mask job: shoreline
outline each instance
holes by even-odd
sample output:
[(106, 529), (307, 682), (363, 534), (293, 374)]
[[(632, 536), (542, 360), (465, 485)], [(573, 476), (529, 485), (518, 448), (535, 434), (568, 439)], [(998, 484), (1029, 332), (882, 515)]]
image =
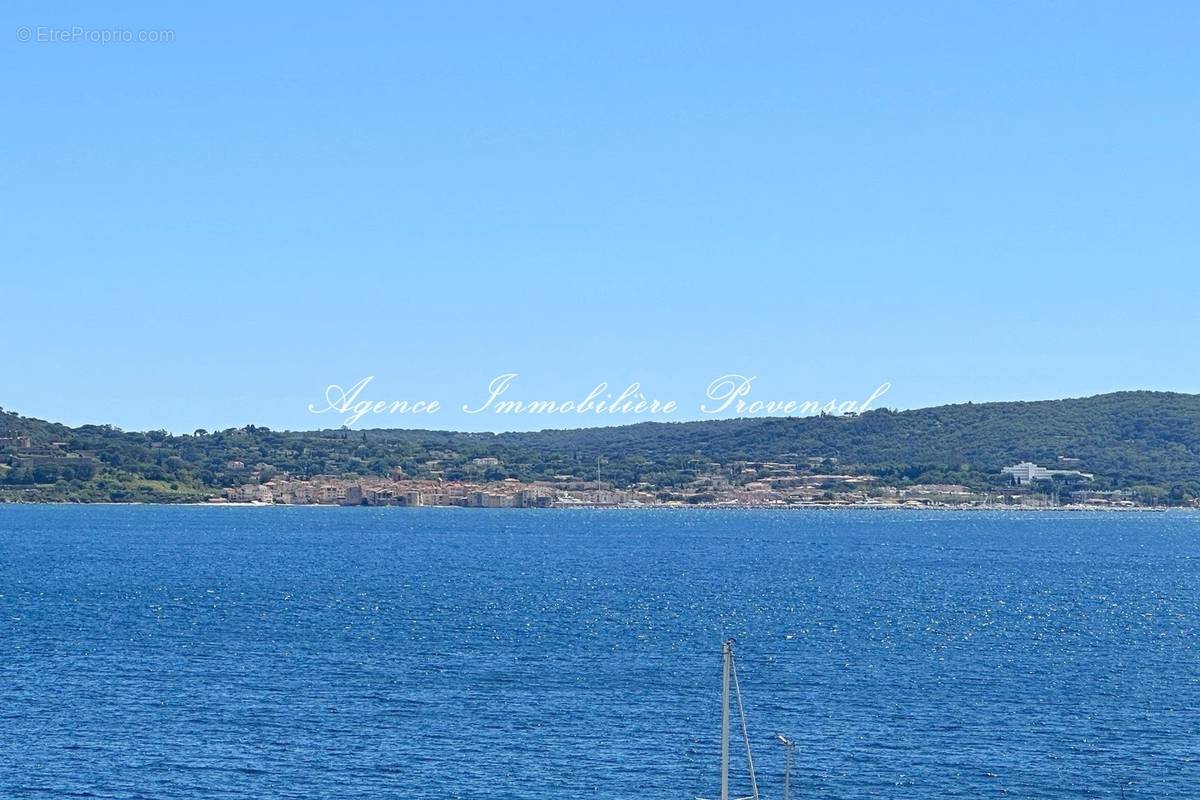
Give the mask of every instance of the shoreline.
[(0, 502), (0, 508), (42, 506), (65, 507), (99, 506), (116, 507), (253, 508), (396, 509), (401, 510), (422, 510), (439, 509), (459, 511), (666, 511), (775, 511), (786, 512), (799, 511), (962, 512), (1012, 512), (1049, 513), (1060, 512), (1134, 513), (1199, 512), (1200, 508), (1185, 506), (1104, 506), (1082, 505), (1047, 506), (997, 505), (940, 505), (854, 504), (737, 505), (725, 504), (649, 505), (604, 505), (574, 504), (546, 507), (496, 507), (486, 508), (450, 505), (380, 505), (298, 504), (247, 502), (196, 502), (162, 503), (135, 501), (123, 502), (103, 501), (99, 502)]

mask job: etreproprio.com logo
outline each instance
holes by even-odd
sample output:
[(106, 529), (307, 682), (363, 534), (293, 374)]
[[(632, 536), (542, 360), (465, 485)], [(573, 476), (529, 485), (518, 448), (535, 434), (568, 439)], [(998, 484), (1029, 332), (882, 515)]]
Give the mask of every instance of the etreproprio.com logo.
[(92, 28), (81, 26), (60, 27), (48, 26), (21, 26), (16, 29), (16, 38), (18, 42), (29, 43), (61, 43), (108, 44), (159, 43), (170, 43), (175, 41), (175, 31), (171, 29), (152, 29), (132, 30), (120, 28)]

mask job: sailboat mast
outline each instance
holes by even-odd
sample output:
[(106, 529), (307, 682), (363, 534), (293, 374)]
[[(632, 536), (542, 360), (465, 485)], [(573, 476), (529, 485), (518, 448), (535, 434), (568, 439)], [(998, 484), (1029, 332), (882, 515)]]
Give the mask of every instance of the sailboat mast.
[(731, 641), (725, 641), (723, 647), (722, 715), (721, 744), (721, 753), (720, 800), (729, 800), (729, 748), (730, 684), (732, 657)]

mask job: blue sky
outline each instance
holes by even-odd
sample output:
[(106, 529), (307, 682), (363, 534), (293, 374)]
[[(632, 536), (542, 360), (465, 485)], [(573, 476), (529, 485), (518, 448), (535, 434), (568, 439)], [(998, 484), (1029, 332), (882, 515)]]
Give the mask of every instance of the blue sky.
[[(0, 137), (0, 284), (6, 340), (0, 406), (42, 418), (178, 431), (256, 423), (278, 428), (326, 427), (337, 421), (308, 413), (327, 387), (374, 375), (371, 399), (441, 399), (445, 409), (421, 427), (500, 430), (581, 423), (462, 415), (497, 374), (519, 372), (521, 398), (579, 398), (599, 382), (641, 382), (648, 395), (680, 402), (677, 419), (694, 417), (709, 381), (728, 372), (757, 376), (755, 398), (846, 399), (891, 381), (886, 406), (1078, 396), (1129, 388), (1200, 391), (1197, 325), (1200, 183), (1199, 7), (1191, 3), (945, 3), (616, 4), (368, 3), (347, 9), (324, 4), (5, 4), (1, 56), (6, 81)], [(38, 42), (40, 29), (173, 30), (172, 43)], [(417, 425), (397, 416), (374, 424)]]

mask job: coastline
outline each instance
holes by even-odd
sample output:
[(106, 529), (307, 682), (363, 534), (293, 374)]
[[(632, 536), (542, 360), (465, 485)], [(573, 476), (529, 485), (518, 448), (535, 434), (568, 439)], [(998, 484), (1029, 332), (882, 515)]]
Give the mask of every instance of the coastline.
[(1077, 505), (1046, 506), (990, 504), (952, 505), (854, 504), (803, 504), (781, 505), (719, 504), (684, 504), (600, 505), (574, 504), (546, 507), (513, 508), (509, 507), (484, 508), (450, 505), (379, 506), (361, 505), (261, 503), (251, 502), (196, 502), (162, 503), (137, 501), (121, 502), (104, 501), (100, 502), (0, 502), (0, 508), (45, 506), (54, 507), (89, 507), (100, 506), (123, 507), (245, 508), (274, 509), (294, 508), (420, 510), (487, 511), (534, 511), (538, 512), (609, 511), (691, 511), (696, 510), (730, 512), (755, 511), (778, 511), (783, 512), (806, 511), (838, 512), (851, 511), (894, 512), (990, 512), (1053, 513), (1071, 512), (1106, 513), (1141, 513), (1200, 512), (1200, 508), (1185, 506), (1111, 506)]

